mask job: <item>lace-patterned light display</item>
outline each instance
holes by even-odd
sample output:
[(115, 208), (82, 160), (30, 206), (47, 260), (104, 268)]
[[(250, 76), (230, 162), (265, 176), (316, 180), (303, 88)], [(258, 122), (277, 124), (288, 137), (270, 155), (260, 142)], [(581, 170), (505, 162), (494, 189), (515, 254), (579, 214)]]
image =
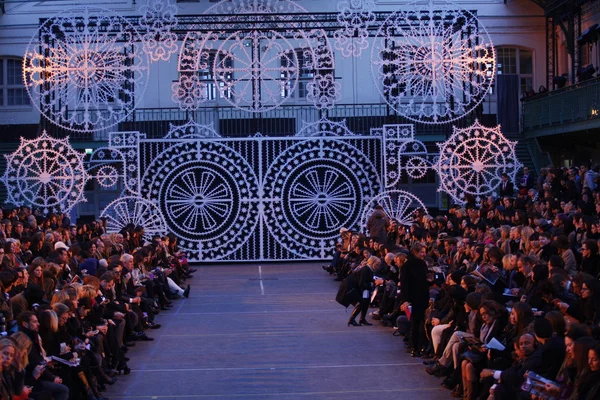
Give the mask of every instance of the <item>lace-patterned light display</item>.
[(430, 3), (411, 3), (388, 17), (379, 28), (372, 49), (371, 57), (372, 73), (376, 86), (387, 103), (401, 115), (415, 122), (434, 124), (445, 123), (459, 119), (470, 112), (483, 100), (489, 89), (495, 74), (495, 51), (489, 36), (474, 14), (451, 3)]
[(179, 57), (179, 80), (172, 85), (172, 99), (183, 110), (195, 110), (209, 101), (222, 100), (244, 111), (260, 113), (279, 107), (297, 92), (299, 79), (305, 84), (306, 98), (318, 108), (331, 108), (340, 98), (341, 86), (334, 78), (334, 58), (326, 33), (321, 29), (299, 29), (295, 31), (280, 31), (277, 27), (287, 19), (285, 14), (306, 13), (304, 9), (292, 1), (258, 0), (225, 0), (205, 10), (205, 15), (220, 15), (217, 24), (228, 29), (209, 31), (189, 32), (184, 40)]
[[(266, 137), (258, 134), (247, 138), (222, 138), (209, 126), (199, 125), (192, 121), (180, 126), (172, 126), (163, 139), (150, 139), (137, 132), (110, 133), (109, 147), (94, 153), (89, 163), (97, 168), (94, 177), (108, 179), (102, 173), (108, 167), (120, 166), (119, 177), (123, 177), (126, 183), (122, 201), (115, 200), (102, 214), (110, 217), (111, 230), (119, 230), (128, 223), (142, 224), (147, 232), (171, 232), (178, 236), (180, 247), (188, 253), (190, 260), (270, 260), (323, 259), (331, 254), (342, 225), (358, 231), (364, 207), (380, 191), (381, 136), (354, 136), (343, 123), (324, 119), (304, 125), (298, 136), (285, 138)], [(142, 203), (139, 209), (134, 208), (136, 200)]]
[(483, 126), (477, 121), (471, 126), (464, 129), (454, 128), (454, 132), (446, 142), (439, 144), (439, 158), (435, 166), (440, 178), (440, 186), (439, 190), (448, 193), (457, 204), (465, 204), (470, 196), (478, 203), (486, 196), (491, 195), (497, 190), (501, 183), (501, 174), (505, 172), (514, 183), (516, 174), (522, 166), (515, 155), (515, 148), (517, 143), (506, 139), (502, 133), (500, 126), (489, 128)]
[(267, 223), (266, 227), (277, 241), (295, 254), (308, 256), (310, 258), (323, 258), (335, 243), (341, 226), (354, 227), (359, 220), (364, 204), (379, 192), (379, 170), (360, 148), (368, 143), (369, 139), (341, 140), (326, 139), (306, 140), (294, 144), (278, 154), (265, 174), (263, 186), (265, 195), (272, 200), (265, 203), (264, 212)]
[(136, 227), (140, 226), (144, 228), (144, 239), (150, 241), (154, 235), (162, 235), (166, 234), (166, 225), (162, 213), (154, 203), (144, 198), (137, 196), (123, 196), (110, 203), (102, 212), (101, 217), (107, 218), (107, 228), (108, 232), (119, 232), (124, 228), (131, 224)]
[(149, 65), (148, 56), (141, 48), (142, 39), (133, 26), (125, 19), (103, 9), (86, 8), (82, 10), (66, 11), (44, 22), (28, 46), (23, 61), (23, 68), (25, 87), (34, 104), (46, 118), (65, 129), (81, 132), (91, 132), (109, 128), (124, 120), (135, 108), (137, 98), (141, 97), (148, 81)]
[(376, 196), (368, 203), (363, 212), (361, 227), (364, 229), (369, 218), (373, 211), (374, 206), (378, 204), (382, 206), (387, 216), (392, 219), (403, 225), (408, 226), (412, 225), (414, 214), (417, 209), (421, 209), (428, 215), (428, 210), (422, 201), (412, 193), (402, 190), (392, 189), (394, 190), (386, 190)]
[(143, 48), (153, 61), (168, 61), (172, 55), (178, 51), (178, 42), (177, 35), (171, 31), (177, 24), (177, 6), (168, 0), (148, 0), (147, 4), (140, 9), (142, 16), (140, 20), (140, 27), (147, 32), (143, 35), (144, 43)]
[(84, 201), (83, 188), (88, 178), (83, 163), (83, 154), (74, 150), (70, 145), (68, 138), (62, 139), (56, 139), (49, 136), (44, 130), (42, 135), (32, 140), (21, 139), (20, 145), (16, 151), (9, 155), (5, 155), (7, 166), (2, 180), (7, 188), (7, 202), (19, 206), (24, 204), (39, 208), (43, 213), (54, 212), (68, 212), (78, 203)]
[(339, 13), (337, 17), (338, 22), (342, 27), (334, 32), (334, 46), (337, 51), (338, 49), (343, 57), (360, 57), (363, 51), (367, 49), (369, 45), (368, 38), (369, 36), (368, 27), (375, 22), (375, 16), (373, 12), (374, 4), (374, 0), (343, 0), (338, 3), (338, 9)]
[(384, 125), (380, 132), (383, 136), (383, 145), (385, 152), (384, 175), (386, 188), (395, 188), (398, 186), (403, 173), (406, 173), (410, 178), (417, 179), (423, 178), (432, 167), (431, 159), (432, 155), (428, 151), (424, 143), (414, 138), (414, 125), (410, 124), (399, 124), (397, 125)]

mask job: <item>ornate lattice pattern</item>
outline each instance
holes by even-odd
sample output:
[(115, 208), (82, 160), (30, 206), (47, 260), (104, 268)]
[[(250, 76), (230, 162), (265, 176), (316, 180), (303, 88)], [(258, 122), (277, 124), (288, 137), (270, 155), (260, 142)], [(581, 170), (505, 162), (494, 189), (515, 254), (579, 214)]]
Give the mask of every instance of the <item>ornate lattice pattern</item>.
[(144, 41), (143, 49), (150, 57), (154, 61), (168, 61), (172, 55), (178, 51), (177, 35), (172, 30), (177, 24), (177, 7), (168, 0), (148, 0), (147, 4), (140, 9), (142, 16), (140, 20), (140, 27), (146, 31), (143, 37)]
[(206, 102), (220, 99), (239, 109), (250, 112), (263, 112), (279, 107), (296, 93), (299, 79), (310, 79), (306, 84), (306, 98), (318, 108), (330, 108), (341, 98), (341, 86), (334, 78), (334, 58), (326, 33), (321, 29), (301, 30), (294, 32), (278, 32), (278, 22), (287, 17), (281, 13), (306, 13), (305, 9), (290, 1), (273, 1), (225, 0), (209, 8), (204, 14), (216, 14), (234, 27), (243, 26), (241, 18), (247, 18), (248, 14), (269, 14), (258, 30), (251, 28), (225, 32), (191, 32), (186, 35), (179, 57), (179, 80), (172, 85), (172, 99), (181, 109), (194, 110)]
[(148, 81), (149, 58), (139, 44), (142, 40), (134, 27), (123, 18), (101, 9), (87, 8), (80, 11), (65, 12), (44, 22), (28, 46), (23, 61), (24, 84), (34, 104), (47, 119), (66, 129), (82, 132), (98, 131), (111, 127), (124, 120), (135, 108), (136, 98), (141, 97)]
[(144, 238), (150, 241), (155, 234), (164, 235), (166, 232), (166, 226), (162, 213), (154, 203), (144, 198), (137, 196), (123, 196), (110, 203), (102, 212), (101, 217), (107, 218), (107, 230), (110, 232), (118, 232), (129, 225), (137, 226), (144, 228)]
[(382, 206), (387, 216), (392, 219), (403, 225), (410, 226), (414, 221), (414, 214), (419, 208), (426, 214), (428, 214), (428, 210), (421, 200), (413, 194), (409, 192), (401, 190), (386, 190), (379, 194), (371, 200), (365, 208), (362, 217), (362, 224), (363, 230), (366, 225), (367, 221), (371, 214), (374, 206), (378, 204)]
[(343, 26), (334, 33), (335, 42), (334, 43), (335, 48), (340, 51), (343, 57), (360, 57), (363, 51), (367, 49), (369, 45), (368, 39), (369, 35), (368, 29), (370, 25), (374, 23), (375, 17), (373, 12), (374, 4), (374, 0), (343, 0), (338, 3), (338, 9), (339, 13), (337, 17), (338, 22)]
[(435, 166), (440, 178), (440, 190), (449, 194), (456, 203), (463, 204), (467, 202), (469, 195), (475, 202), (479, 203), (483, 197), (493, 194), (501, 184), (501, 174), (505, 172), (514, 183), (516, 174), (521, 166), (515, 154), (516, 142), (507, 140), (501, 132), (500, 126), (493, 128), (485, 128), (477, 120), (473, 126), (463, 129), (454, 128), (454, 133), (446, 142), (439, 144), (439, 158)]
[(21, 139), (20, 145), (16, 151), (9, 155), (5, 155), (7, 165), (5, 173), (2, 179), (7, 188), (7, 202), (20, 206), (24, 204), (39, 208), (45, 213), (50, 212), (69, 212), (78, 202), (85, 201), (83, 190), (85, 183), (88, 178), (84, 169), (83, 154), (76, 151), (70, 146), (68, 138), (62, 139), (56, 139), (49, 136), (44, 130), (41, 136), (33, 140)]
[(485, 98), (495, 74), (495, 52), (490, 38), (474, 14), (450, 3), (435, 4), (431, 1), (427, 3), (414, 3), (390, 15), (378, 30), (371, 55), (373, 77), (377, 87), (387, 103), (399, 113), (412, 121), (433, 124), (450, 122), (460, 118), (474, 109)]
[(428, 151), (424, 143), (414, 138), (414, 125), (408, 124), (402, 124), (398, 125), (386, 125), (382, 128), (383, 140), (383, 146), (385, 150), (385, 162), (384, 166), (385, 188), (396, 188), (399, 184), (403, 171), (411, 178), (416, 179), (423, 178), (431, 168), (432, 165), (431, 160), (432, 156)]
[(186, 141), (168, 147), (163, 151), (146, 167), (142, 181), (143, 191), (149, 198), (156, 199), (158, 206), (163, 211), (169, 229), (180, 238), (179, 245), (198, 257), (212, 259), (222, 259), (234, 252), (245, 243), (256, 227), (258, 218), (257, 208), (251, 204), (251, 199), (256, 198), (257, 182), (254, 172), (241, 155), (218, 141)]
[(286, 248), (299, 255), (303, 254), (313, 258), (323, 257), (335, 243), (341, 226), (354, 226), (359, 219), (363, 204), (378, 193), (378, 171), (371, 161), (362, 153), (347, 142), (327, 140), (306, 140), (287, 149), (276, 158), (266, 173), (264, 181), (264, 192), (272, 201), (265, 204), (265, 219), (270, 222), (267, 226), (274, 238)]

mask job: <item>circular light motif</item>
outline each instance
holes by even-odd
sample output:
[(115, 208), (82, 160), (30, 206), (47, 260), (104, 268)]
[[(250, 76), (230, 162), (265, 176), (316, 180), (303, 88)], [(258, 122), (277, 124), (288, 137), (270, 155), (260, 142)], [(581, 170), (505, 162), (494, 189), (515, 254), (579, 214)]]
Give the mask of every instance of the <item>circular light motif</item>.
[(379, 180), (377, 171), (371, 162), (355, 148), (344, 142), (323, 140), (302, 142), (287, 149), (272, 163), (265, 176), (264, 187), (265, 195), (273, 201), (265, 202), (264, 210), (267, 226), (276, 240), (291, 252), (309, 258), (316, 258), (329, 251), (339, 236), (339, 228), (357, 226), (363, 204), (376, 194)]
[(23, 61), (23, 69), (25, 86), (32, 102), (45, 117), (57, 125), (69, 130), (81, 132), (91, 132), (109, 128), (124, 120), (135, 109), (136, 99), (141, 98), (148, 81), (149, 67), (148, 56), (140, 49), (142, 40), (133, 26), (125, 19), (106, 10), (93, 8), (87, 8), (76, 11), (67, 11), (45, 21), (40, 27), (27, 48)]
[(440, 177), (441, 190), (447, 192), (455, 202), (462, 204), (466, 203), (468, 195), (472, 196), (478, 204), (484, 196), (492, 195), (501, 186), (501, 173), (506, 173), (514, 183), (517, 172), (521, 166), (516, 156), (515, 150), (516, 142), (509, 141), (502, 134), (499, 125), (495, 128), (486, 128), (477, 121), (473, 126), (463, 129), (455, 128), (452, 136), (445, 142), (438, 145), (440, 152), (435, 167)]
[(83, 154), (76, 151), (70, 146), (68, 139), (56, 139), (49, 136), (44, 130), (41, 136), (33, 140), (21, 139), (21, 143), (18, 149), (10, 155), (5, 155), (7, 163), (6, 169), (3, 179), (7, 187), (7, 201), (16, 205), (21, 205), (25, 204), (41, 208), (44, 213), (51, 212), (69, 212), (79, 201), (85, 201), (83, 190), (87, 178), (83, 163)]
[(459, 119), (470, 112), (483, 100), (491, 85), (495, 72), (495, 51), (489, 36), (474, 14), (452, 3), (435, 4), (418, 2), (407, 6), (405, 10), (395, 12), (386, 19), (376, 34), (371, 56), (372, 71), (376, 86), (385, 100), (396, 112), (415, 122), (434, 124), (450, 122)]
[(239, 153), (221, 143), (206, 141), (187, 141), (173, 145), (158, 155), (146, 169), (142, 182), (143, 190), (147, 197), (157, 199), (157, 204), (164, 216), (168, 229), (180, 238), (181, 247), (189, 251), (188, 257), (201, 260), (208, 259), (222, 259), (233, 253), (246, 243), (253, 232), (258, 221), (258, 211), (251, 199), (256, 197), (255, 191), (258, 186), (253, 171)]
[(382, 206), (387, 216), (391, 219), (398, 221), (398, 223), (409, 227), (414, 221), (413, 219), (416, 209), (421, 209), (428, 215), (428, 210), (422, 201), (412, 193), (401, 190), (387, 190), (376, 196), (365, 206), (362, 217), (362, 228), (365, 229), (368, 219), (373, 211), (373, 207), (378, 204)]

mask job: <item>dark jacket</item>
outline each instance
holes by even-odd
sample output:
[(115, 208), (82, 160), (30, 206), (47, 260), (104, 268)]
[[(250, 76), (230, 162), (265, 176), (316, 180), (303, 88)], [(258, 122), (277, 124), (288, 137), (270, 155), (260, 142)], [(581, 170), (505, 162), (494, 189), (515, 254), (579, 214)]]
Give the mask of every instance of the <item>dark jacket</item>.
[(408, 257), (408, 259), (401, 269), (400, 274), (401, 291), (400, 296), (401, 303), (408, 302), (412, 305), (412, 313), (424, 312), (427, 309), (429, 301), (429, 283), (427, 280), (428, 267), (424, 261), (416, 257), (411, 253)]
[(369, 218), (367, 222), (367, 228), (369, 232), (369, 236), (378, 240), (378, 243), (383, 244), (387, 244), (387, 231), (389, 224), (388, 219), (384, 211), (376, 209)]

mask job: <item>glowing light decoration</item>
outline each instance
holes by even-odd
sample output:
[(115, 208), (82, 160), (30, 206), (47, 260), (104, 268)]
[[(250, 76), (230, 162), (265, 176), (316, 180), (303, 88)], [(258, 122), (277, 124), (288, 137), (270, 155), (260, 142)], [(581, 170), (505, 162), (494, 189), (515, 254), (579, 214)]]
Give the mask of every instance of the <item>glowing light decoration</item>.
[(99, 185), (105, 188), (109, 188), (114, 186), (117, 182), (119, 178), (119, 174), (117, 170), (114, 166), (107, 165), (99, 167), (94, 177), (97, 181)]
[(9, 155), (5, 155), (7, 166), (2, 180), (7, 188), (7, 202), (19, 206), (24, 204), (39, 208), (43, 213), (54, 212), (68, 212), (78, 203), (84, 201), (83, 188), (88, 178), (84, 169), (83, 154), (76, 151), (70, 146), (68, 138), (62, 139), (56, 139), (49, 136), (44, 130), (42, 135), (32, 140), (21, 139), (20, 145), (16, 151)]
[(335, 243), (341, 226), (352, 226), (359, 220), (363, 205), (379, 192), (378, 170), (368, 158), (349, 142), (327, 139), (302, 141), (290, 147), (280, 154), (271, 164), (265, 175), (264, 188), (265, 195), (273, 200), (265, 204), (264, 210), (267, 226), (273, 237), (283, 246), (294, 254), (303, 255), (313, 258), (323, 257)]
[(308, 123), (303, 121), (303, 126), (295, 136), (300, 137), (312, 137), (335, 136), (354, 136), (356, 135), (347, 128), (345, 120), (339, 121), (332, 121), (323, 116), (319, 121)]
[[(321, 29), (303, 30), (299, 23), (297, 31), (280, 32), (277, 27), (287, 19), (285, 14), (308, 13), (305, 9), (290, 1), (260, 0), (224, 0), (206, 10), (205, 15), (219, 15), (219, 23), (234, 27), (251, 26), (247, 29), (216, 31), (189, 32), (184, 40), (179, 56), (179, 80), (172, 85), (172, 100), (183, 110), (196, 110), (207, 102), (221, 100), (244, 111), (259, 113), (277, 108), (296, 93), (299, 79), (306, 80), (306, 98), (320, 109), (332, 107), (341, 98), (341, 86), (334, 78), (334, 57), (325, 31)], [(248, 17), (254, 22), (248, 26)]]
[(361, 221), (361, 225), (364, 229), (369, 218), (373, 211), (373, 207), (378, 204), (382, 206), (386, 214), (390, 219), (394, 219), (403, 225), (410, 226), (413, 222), (415, 211), (419, 209), (423, 210), (425, 214), (429, 214), (427, 208), (421, 200), (413, 194), (409, 192), (401, 190), (386, 190), (370, 200), (364, 209)]
[(99, 131), (111, 127), (124, 120), (135, 109), (136, 99), (141, 98), (148, 81), (149, 65), (148, 56), (141, 48), (142, 39), (133, 26), (125, 19), (103, 9), (87, 8), (82, 10), (66, 11), (44, 22), (32, 39), (24, 55), (23, 68), (25, 86), (33, 103), (45, 117), (57, 125), (69, 130), (81, 132)]
[(471, 126), (464, 129), (454, 128), (454, 132), (446, 142), (438, 144), (440, 150), (439, 155), (435, 168), (440, 178), (440, 186), (439, 190), (448, 193), (457, 204), (466, 204), (470, 195), (478, 204), (484, 196), (492, 195), (501, 186), (501, 173), (506, 173), (514, 183), (517, 171), (523, 166), (518, 160), (515, 153), (516, 142), (507, 140), (501, 132), (500, 126), (489, 128), (483, 126), (477, 121)]
[(371, 61), (373, 78), (380, 93), (389, 105), (401, 115), (415, 122), (434, 124), (446, 123), (459, 119), (473, 110), (484, 98), (490, 88), (495, 71), (495, 52), (491, 39), (475, 15), (457, 5), (447, 2), (436, 4), (430, 3), (411, 3), (388, 17), (379, 28), (372, 48)]
[(252, 199), (256, 197), (258, 183), (252, 169), (241, 155), (223, 143), (213, 140), (183, 140), (173, 144), (155, 156), (146, 167), (144, 175), (141, 179), (143, 197), (155, 199), (158, 206), (163, 212), (168, 228), (180, 238), (179, 243), (182, 248), (188, 250), (191, 258), (206, 259), (222, 259), (234, 252), (245, 243), (252, 234), (258, 222), (258, 211)]
[(195, 138), (200, 139), (215, 138), (219, 138), (222, 136), (216, 132), (212, 124), (208, 125), (202, 125), (197, 123), (190, 119), (186, 124), (178, 126), (169, 123), (170, 127), (169, 131), (165, 137), (165, 139), (190, 139)]
[(143, 50), (151, 56), (152, 61), (168, 61), (172, 55), (178, 51), (177, 35), (171, 31), (177, 24), (177, 6), (168, 0), (148, 0), (147, 4), (140, 9), (142, 16), (140, 20), (140, 27), (147, 32), (143, 35), (144, 41)]
[(385, 188), (396, 188), (399, 184), (403, 171), (409, 177), (415, 179), (420, 179), (424, 177), (432, 167), (431, 159), (433, 155), (429, 153), (424, 143), (414, 138), (414, 125), (410, 124), (401, 124), (397, 125), (384, 125), (381, 130), (374, 130), (383, 134), (383, 145), (386, 157), (384, 166)]
[(368, 29), (375, 21), (375, 14), (373, 13), (374, 5), (374, 0), (343, 0), (338, 3), (338, 9), (339, 13), (337, 17), (338, 22), (343, 26), (334, 33), (334, 47), (341, 52), (342, 57), (360, 57), (363, 51), (367, 49), (369, 45), (368, 39), (369, 35)]
[(139, 226), (144, 228), (144, 239), (151, 240), (153, 235), (162, 235), (166, 234), (166, 226), (163, 215), (158, 207), (152, 202), (147, 199), (137, 196), (123, 196), (110, 203), (102, 212), (101, 217), (107, 218), (107, 228), (108, 232), (119, 232), (128, 225)]

